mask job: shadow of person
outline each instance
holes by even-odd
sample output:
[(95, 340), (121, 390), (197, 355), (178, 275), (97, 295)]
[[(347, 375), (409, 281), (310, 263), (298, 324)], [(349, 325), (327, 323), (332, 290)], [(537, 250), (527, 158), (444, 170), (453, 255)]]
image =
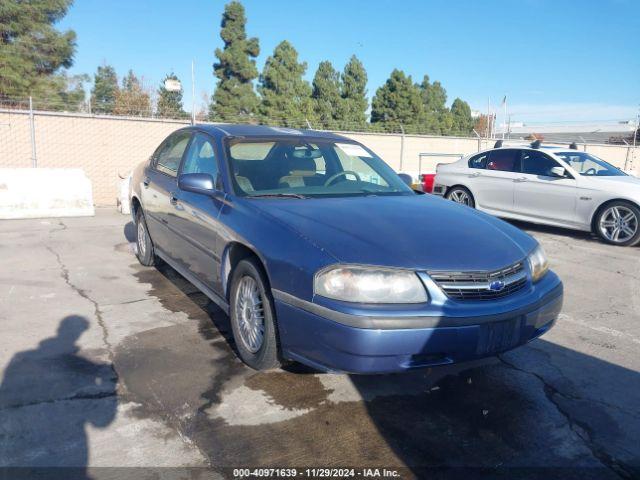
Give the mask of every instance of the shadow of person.
[(117, 403), (116, 390), (117, 376), (111, 363), (94, 362), (80, 355), (77, 340), (89, 327), (89, 322), (84, 316), (66, 316), (60, 323), (56, 335), (41, 341), (36, 349), (16, 353), (9, 362), (0, 385), (0, 468), (25, 467), (35, 468), (48, 467), (70, 467), (63, 469), (65, 478), (81, 479), (88, 478), (86, 471), (89, 449), (85, 427), (89, 424), (95, 427), (106, 427), (115, 419)]

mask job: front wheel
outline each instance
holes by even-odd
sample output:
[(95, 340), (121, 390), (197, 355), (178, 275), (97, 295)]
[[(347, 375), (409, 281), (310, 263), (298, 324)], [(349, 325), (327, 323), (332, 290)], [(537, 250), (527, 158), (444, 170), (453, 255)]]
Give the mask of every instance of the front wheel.
[(275, 313), (272, 298), (265, 275), (260, 266), (254, 259), (246, 259), (239, 262), (232, 275), (230, 297), (230, 319), (236, 347), (241, 358), (249, 366), (257, 370), (266, 370), (279, 367), (278, 340), (276, 329)]
[(446, 198), (455, 202), (474, 208), (475, 206), (475, 202), (472, 194), (467, 188), (459, 186), (455, 186), (446, 194)]
[(634, 205), (630, 203), (622, 201), (617, 201), (607, 205), (599, 211), (594, 224), (594, 228), (595, 232), (601, 239), (607, 243), (620, 246), (633, 246), (640, 243), (640, 209)]
[(141, 207), (136, 211), (136, 230), (137, 234), (136, 245), (136, 256), (141, 264), (145, 266), (153, 266), (155, 262), (154, 248), (148, 230), (144, 214)]

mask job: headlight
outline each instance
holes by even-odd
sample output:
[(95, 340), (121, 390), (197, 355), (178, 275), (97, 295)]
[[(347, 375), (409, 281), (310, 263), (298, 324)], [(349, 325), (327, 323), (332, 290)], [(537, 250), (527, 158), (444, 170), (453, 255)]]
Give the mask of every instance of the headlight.
[(368, 303), (422, 303), (427, 301), (428, 297), (425, 288), (415, 272), (411, 271), (359, 266), (334, 266), (317, 273), (314, 280), (314, 293), (326, 297), (349, 302)]
[(534, 251), (529, 255), (528, 259), (530, 266), (533, 281), (536, 282), (542, 278), (547, 272), (549, 268), (548, 260), (547, 259), (546, 254), (542, 246), (538, 245)]

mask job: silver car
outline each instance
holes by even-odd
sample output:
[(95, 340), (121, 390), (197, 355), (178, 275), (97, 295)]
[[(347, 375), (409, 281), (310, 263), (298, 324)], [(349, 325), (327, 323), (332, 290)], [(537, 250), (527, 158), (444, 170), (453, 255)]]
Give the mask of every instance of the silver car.
[(520, 147), (503, 146), (466, 156), (454, 163), (438, 166), (433, 193), (500, 217), (585, 231), (592, 231), (607, 243), (623, 246), (632, 246), (640, 243), (640, 179), (627, 174), (594, 155), (571, 148), (541, 148), (533, 143), (531, 147)]

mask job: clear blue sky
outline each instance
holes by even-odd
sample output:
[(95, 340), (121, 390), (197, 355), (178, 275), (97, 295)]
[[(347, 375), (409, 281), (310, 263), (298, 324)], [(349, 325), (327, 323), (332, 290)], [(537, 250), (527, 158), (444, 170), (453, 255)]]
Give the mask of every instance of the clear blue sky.
[[(508, 95), (509, 109), (517, 121), (619, 120), (635, 118), (640, 102), (640, 2), (636, 0), (394, 0), (243, 0), (248, 19), (247, 32), (260, 40), (259, 70), (277, 43), (284, 39), (291, 41), (308, 65), (307, 77), (310, 81), (319, 62), (328, 59), (340, 70), (353, 52), (363, 61), (369, 76), (369, 97), (384, 82), (393, 68), (401, 68), (418, 82), (426, 72), (432, 80), (440, 80), (448, 92), (450, 103), (456, 96), (468, 101), (474, 109), (486, 111), (488, 96), (498, 110), (503, 96)], [(225, 2), (220, 0), (77, 0), (58, 28), (74, 28), (79, 39), (72, 73), (94, 73), (98, 65), (105, 62), (113, 65), (120, 77), (130, 68), (156, 89), (165, 73), (175, 71), (185, 86), (185, 107), (190, 110), (191, 98), (190, 76), (191, 60), (196, 60), (196, 103), (201, 103), (202, 94), (211, 95), (215, 85), (212, 69), (215, 48), (223, 46), (218, 31)]]

